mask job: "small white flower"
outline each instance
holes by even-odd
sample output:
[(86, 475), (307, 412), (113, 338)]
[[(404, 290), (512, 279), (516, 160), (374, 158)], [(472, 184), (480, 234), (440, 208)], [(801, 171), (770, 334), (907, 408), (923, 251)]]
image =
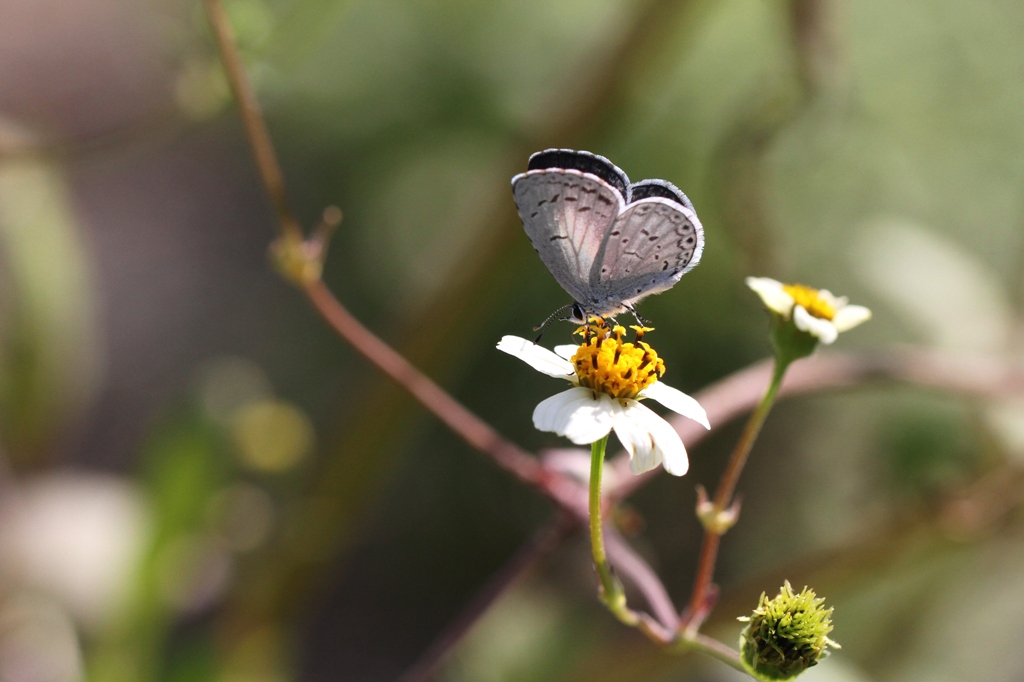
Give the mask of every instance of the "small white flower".
[(846, 297), (836, 297), (826, 289), (818, 290), (799, 284), (784, 284), (773, 279), (761, 277), (747, 277), (746, 285), (757, 293), (767, 307), (787, 320), (792, 319), (797, 328), (814, 336), (826, 345), (834, 342), (840, 333), (849, 330), (871, 318), (871, 311), (864, 306), (849, 305)]
[(647, 344), (641, 341), (643, 330), (638, 331), (637, 343), (623, 342), (624, 329), (617, 327), (598, 336), (588, 337), (581, 346), (566, 345), (556, 347), (554, 352), (518, 337), (505, 335), (497, 345), (498, 349), (520, 359), (544, 374), (569, 381), (574, 387), (543, 400), (534, 410), (533, 419), (536, 428), (563, 436), (578, 445), (588, 445), (605, 437), (612, 429), (630, 455), (630, 470), (637, 475), (661, 465), (670, 473), (681, 477), (688, 470), (688, 458), (682, 441), (670, 424), (638, 401), (649, 398), (709, 428), (705, 410), (690, 396), (657, 380), (664, 371), (664, 364)]

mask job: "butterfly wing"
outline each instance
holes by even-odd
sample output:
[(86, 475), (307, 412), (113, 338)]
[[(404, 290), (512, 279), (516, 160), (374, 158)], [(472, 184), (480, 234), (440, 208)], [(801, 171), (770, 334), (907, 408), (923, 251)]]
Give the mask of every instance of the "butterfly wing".
[(585, 302), (591, 297), (590, 276), (602, 245), (625, 204), (621, 191), (595, 175), (573, 168), (547, 168), (528, 171), (513, 178), (514, 198), (527, 235), (542, 261), (555, 279), (576, 301)]
[(670, 289), (683, 275), (699, 263), (704, 244), (703, 229), (689, 200), (675, 186), (663, 181), (644, 181), (633, 185), (633, 196), (639, 199), (626, 206), (609, 231), (591, 270), (588, 287), (598, 299), (631, 304), (646, 296)]

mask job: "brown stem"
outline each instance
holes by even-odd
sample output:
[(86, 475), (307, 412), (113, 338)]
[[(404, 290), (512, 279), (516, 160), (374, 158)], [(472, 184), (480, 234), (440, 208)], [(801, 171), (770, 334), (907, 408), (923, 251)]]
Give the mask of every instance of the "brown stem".
[(440, 420), (471, 446), (488, 455), (500, 466), (511, 472), (522, 481), (534, 486), (541, 486), (547, 477), (537, 459), (505, 439), (488, 424), (469, 410), (358, 321), (333, 295), (322, 281), (318, 279), (307, 282), (304, 286), (305, 292), (316, 310), (333, 329), (379, 369), (403, 387)]
[[(995, 357), (947, 352), (908, 346), (895, 346), (851, 354), (834, 352), (819, 353), (789, 368), (779, 394), (782, 398), (820, 392), (854, 388), (886, 382), (894, 382), (966, 397), (985, 398), (1011, 398), (1024, 394), (1024, 369)], [(694, 395), (706, 411), (712, 427), (710, 431), (693, 421), (681, 416), (669, 419), (688, 449), (692, 449), (712, 433), (756, 407), (761, 389), (771, 377), (772, 362), (766, 359), (729, 375)], [(609, 477), (617, 483), (606, 490), (606, 497), (613, 502), (627, 498), (660, 474), (660, 468), (635, 477), (630, 474), (628, 454), (623, 451), (611, 458), (610, 465), (616, 474)]]
[(705, 530), (698, 561), (698, 566), (688, 606), (685, 612), (683, 625), (688, 633), (696, 633), (712, 607), (708, 598), (715, 570), (722, 534)]
[[(462, 405), (362, 324), (334, 297), (318, 276), (303, 283), (305, 293), (320, 315), (334, 328), (337, 333), (379, 369), (401, 385), (423, 405), (471, 446), (489, 455), (499, 464), (523, 481), (536, 486), (545, 478), (536, 459), (505, 439), (486, 423)], [(281, 233), (286, 241), (303, 242), (303, 232), (288, 201), (285, 183), (275, 150), (237, 48), (227, 17), (219, 0), (204, 0), (228, 79), (239, 106), (239, 111), (265, 188), (277, 213)]]
[(303, 239), (303, 233), (288, 200), (285, 182), (276, 153), (236, 44), (229, 20), (219, 0), (204, 0), (204, 5), (214, 33), (227, 78), (239, 108), (239, 112), (264, 186), (275, 209), (282, 235), (287, 239), (297, 243)]

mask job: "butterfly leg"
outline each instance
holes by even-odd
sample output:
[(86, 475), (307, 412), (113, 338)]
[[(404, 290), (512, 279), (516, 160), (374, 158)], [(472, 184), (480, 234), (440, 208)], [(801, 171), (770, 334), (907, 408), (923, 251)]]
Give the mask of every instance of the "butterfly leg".
[(624, 307), (633, 315), (639, 326), (644, 327), (649, 327), (649, 322), (643, 319), (636, 311), (633, 305), (629, 304), (624, 304)]

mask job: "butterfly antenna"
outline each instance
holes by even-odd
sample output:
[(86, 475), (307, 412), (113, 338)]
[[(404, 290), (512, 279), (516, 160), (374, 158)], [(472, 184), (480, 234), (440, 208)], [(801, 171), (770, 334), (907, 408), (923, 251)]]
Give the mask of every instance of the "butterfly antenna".
[(540, 332), (534, 341), (535, 344), (539, 343), (544, 333), (549, 325), (553, 321), (562, 313), (566, 310), (572, 307), (572, 303), (561, 307), (549, 315), (541, 325), (534, 327), (533, 331), (538, 331)]

